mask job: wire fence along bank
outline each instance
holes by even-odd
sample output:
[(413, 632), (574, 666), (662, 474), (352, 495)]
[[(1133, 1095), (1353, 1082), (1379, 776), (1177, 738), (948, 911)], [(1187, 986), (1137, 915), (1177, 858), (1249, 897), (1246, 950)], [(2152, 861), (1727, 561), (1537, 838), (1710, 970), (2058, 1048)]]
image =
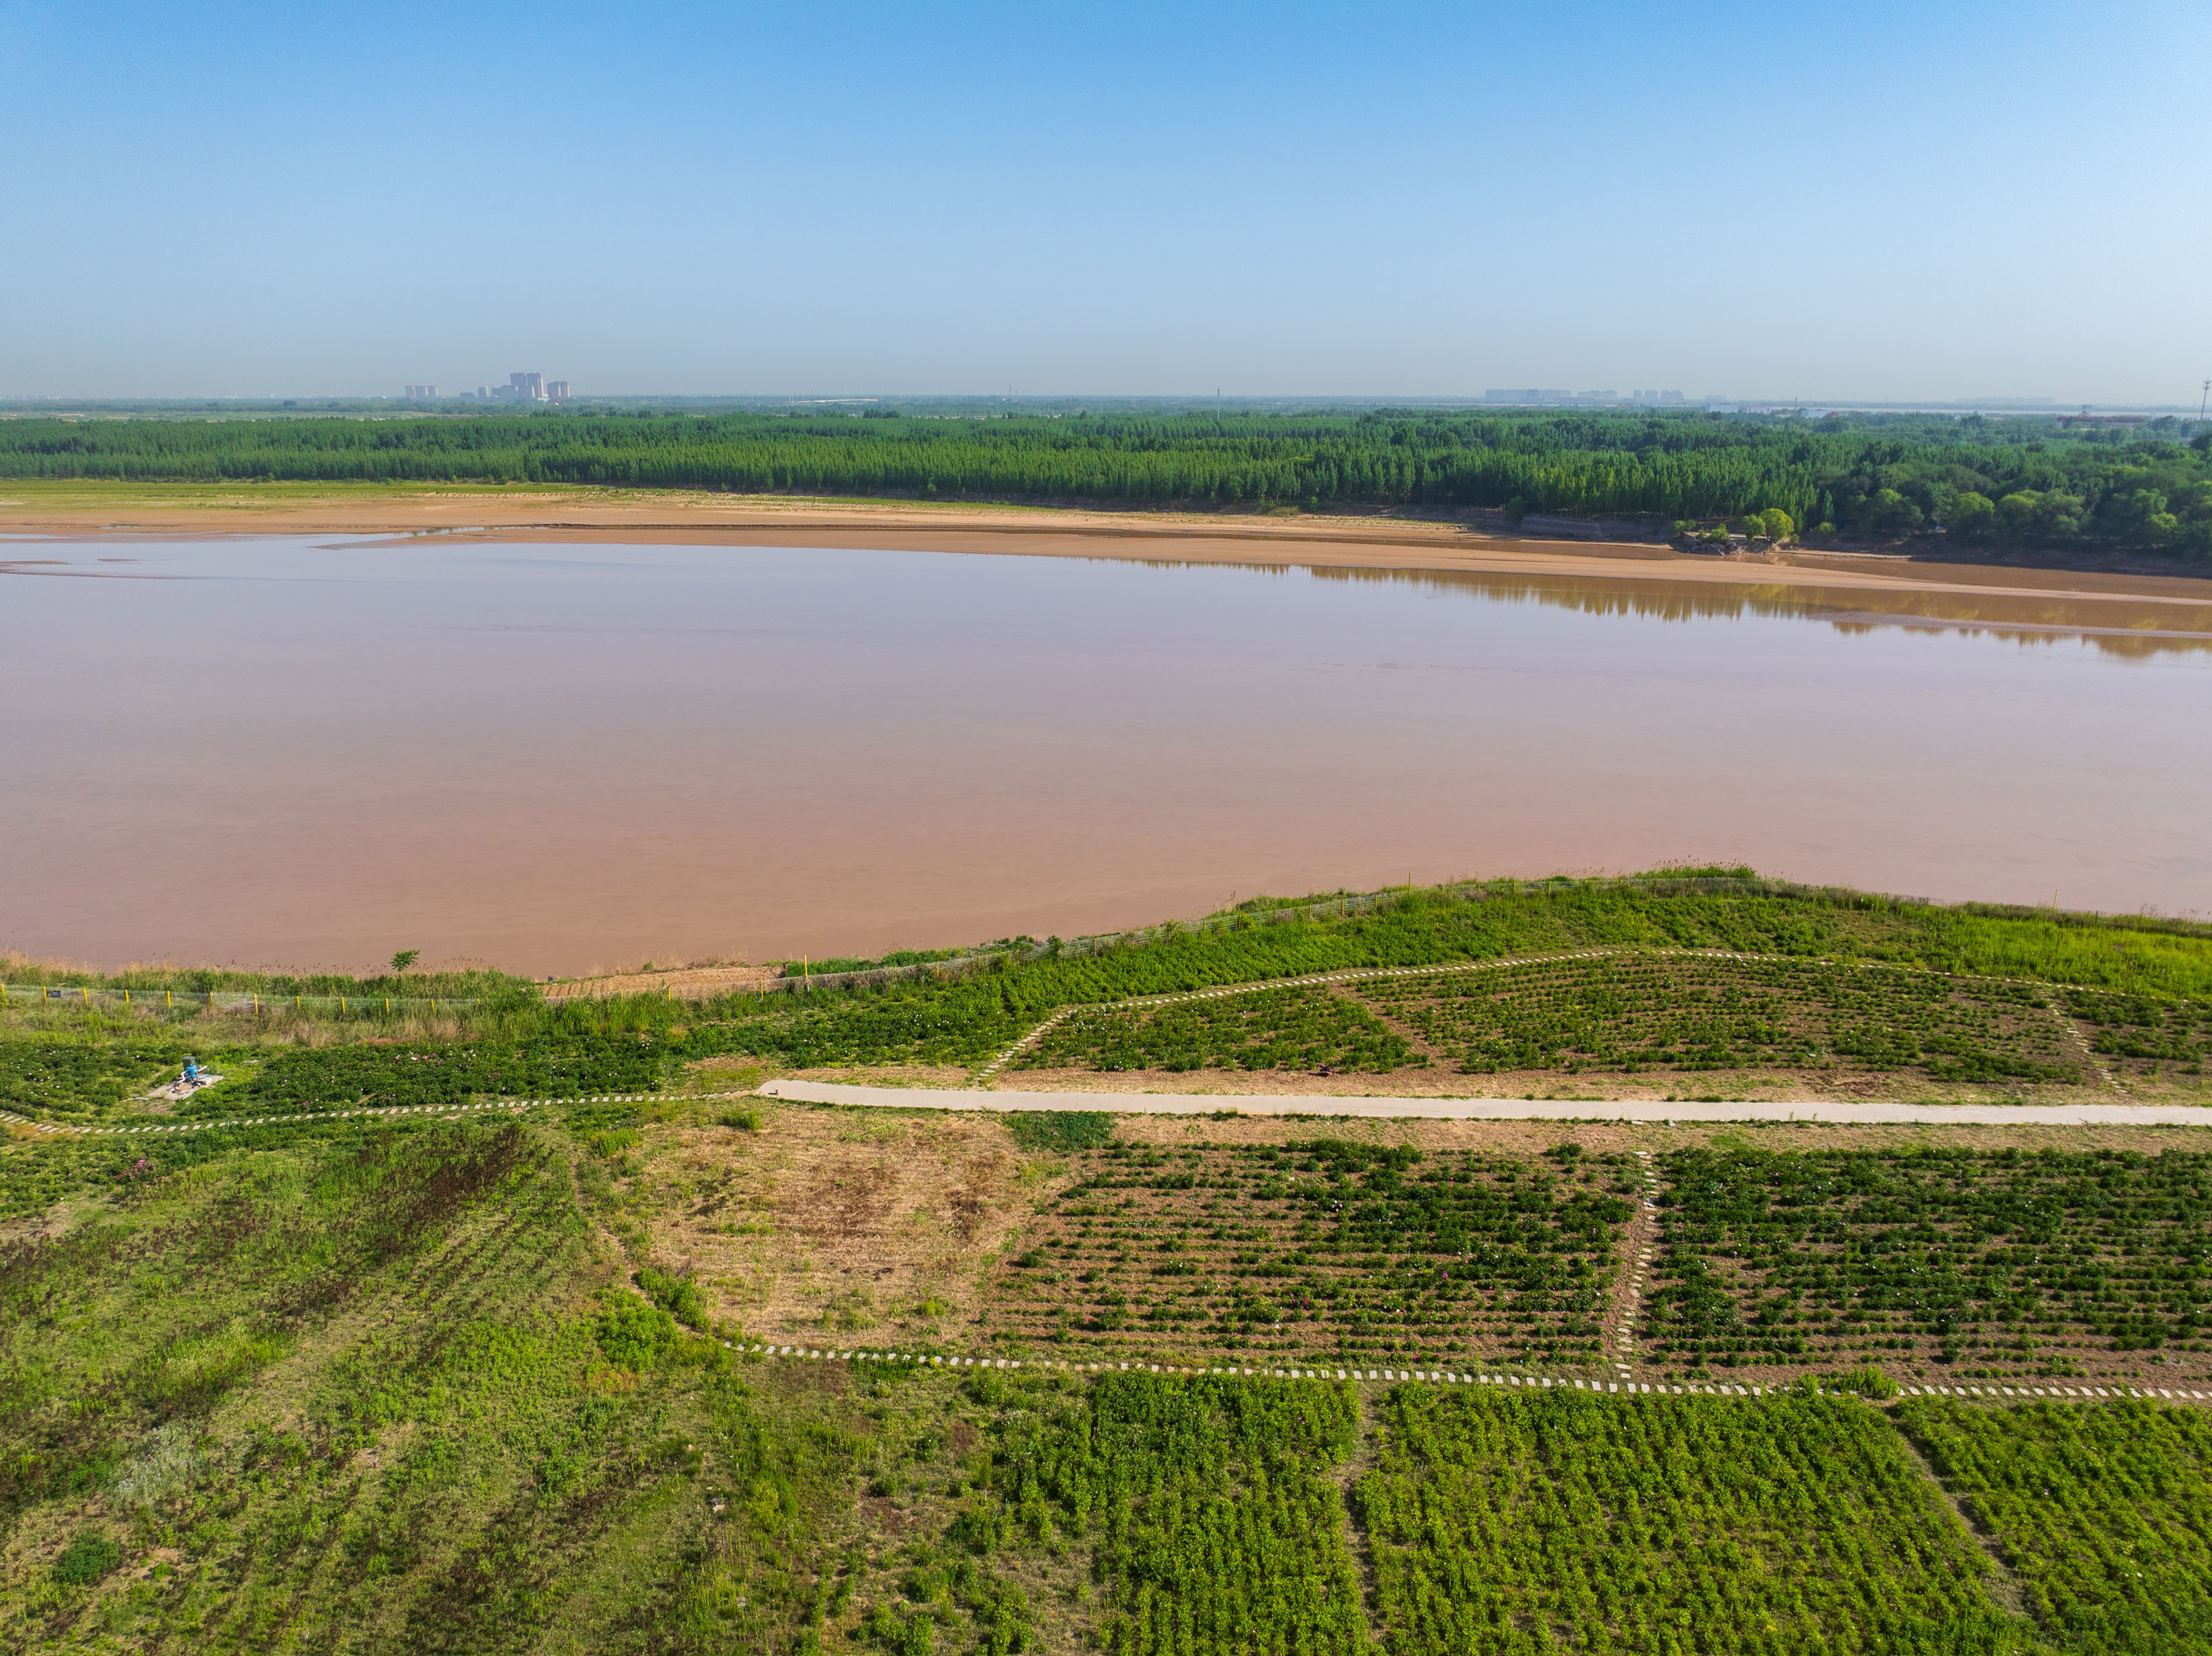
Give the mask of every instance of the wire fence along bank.
[(349, 996), (286, 995), (254, 992), (199, 991), (68, 985), (0, 985), (0, 1006), (44, 1004), (107, 1005), (138, 1009), (250, 1012), (309, 1011), (346, 1016), (463, 1010), (476, 1008), (481, 1002), (471, 998), (418, 998), (373, 994)]

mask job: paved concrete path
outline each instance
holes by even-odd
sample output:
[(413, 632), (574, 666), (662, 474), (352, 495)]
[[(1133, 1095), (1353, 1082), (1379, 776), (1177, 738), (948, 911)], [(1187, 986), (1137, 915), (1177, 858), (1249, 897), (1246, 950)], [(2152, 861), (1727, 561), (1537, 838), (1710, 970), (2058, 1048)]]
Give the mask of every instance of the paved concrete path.
[(1742, 1101), (1712, 1103), (1472, 1098), (1024, 1091), (875, 1087), (786, 1079), (767, 1082), (758, 1090), (762, 1095), (793, 1101), (854, 1106), (980, 1111), (1093, 1111), (1130, 1113), (1210, 1114), (1224, 1110), (1248, 1115), (1468, 1119), (1565, 1119), (1653, 1122), (1814, 1121), (1850, 1125), (1896, 1123), (2066, 1125), (2212, 1125), (2212, 1108), (2184, 1106), (2112, 1105), (2050, 1107), (1984, 1105), (1942, 1106), (1808, 1101)]

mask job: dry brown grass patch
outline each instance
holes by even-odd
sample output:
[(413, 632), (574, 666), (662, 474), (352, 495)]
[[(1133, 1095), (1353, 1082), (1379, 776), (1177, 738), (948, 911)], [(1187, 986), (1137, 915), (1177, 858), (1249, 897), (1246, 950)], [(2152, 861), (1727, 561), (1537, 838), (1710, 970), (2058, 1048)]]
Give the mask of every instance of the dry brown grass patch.
[(989, 1260), (1018, 1234), (1053, 1178), (1049, 1165), (1018, 1150), (1004, 1122), (995, 1118), (784, 1108), (765, 1112), (760, 1131), (678, 1125), (644, 1129), (644, 1164), (631, 1182), (631, 1194), (643, 1209), (652, 1257), (665, 1266), (690, 1270), (712, 1315), (754, 1334), (832, 1339), (884, 1328), (918, 1340), (973, 1338), (988, 1309), (981, 1283)]

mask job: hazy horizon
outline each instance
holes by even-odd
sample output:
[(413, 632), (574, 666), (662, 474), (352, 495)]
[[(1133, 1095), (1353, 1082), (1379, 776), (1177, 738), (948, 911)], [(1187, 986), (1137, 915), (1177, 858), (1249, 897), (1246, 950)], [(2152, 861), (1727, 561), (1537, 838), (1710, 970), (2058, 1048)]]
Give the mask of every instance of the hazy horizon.
[(2193, 407), (2212, 354), (2201, 292), (2212, 233), (2197, 106), (2212, 55), (2212, 14), (2167, 1), (1856, 8), (1849, 25), (1769, 0), (1674, 5), (1165, 7), (1049, 12), (987, 0), (924, 14), (874, 1), (839, 5), (327, 9), (0, 0), (0, 130), (15, 161), (0, 193), (13, 234), (0, 246), (0, 397), (392, 397), (410, 382), (469, 389), (527, 367), (596, 396), (791, 395), (789, 386), (927, 385), (946, 396), (1077, 384), (1090, 396), (1477, 397), (1489, 387), (1661, 388), (1753, 401), (1955, 401), (2039, 383), (2056, 403)]
[[(1613, 404), (1577, 398), (1556, 403), (1492, 402), (1481, 392), (1281, 392), (1273, 393), (1063, 391), (980, 392), (900, 389), (865, 391), (833, 387), (765, 391), (607, 390), (574, 387), (566, 406), (655, 403), (769, 405), (963, 404), (1064, 406), (1091, 403), (1104, 408), (1152, 402), (1180, 408), (1219, 404), (1233, 410), (1310, 405), (1352, 408), (1444, 407), (1476, 412), (1486, 407), (1524, 413), (1552, 407), (1638, 409), (1701, 409), (1711, 403), (1765, 410), (1799, 403), (1806, 409), (2048, 413), (2063, 416), (2081, 408), (2171, 412), (2193, 422), (2199, 409), (2185, 402), (2115, 401), (2034, 396), (1788, 397), (1720, 391), (1686, 394), (1680, 402), (1660, 403), (1622, 398)], [(436, 399), (415, 398), (386, 391), (277, 390), (258, 393), (79, 396), (63, 394), (0, 396), (0, 407), (49, 403), (65, 411), (76, 406), (159, 405), (194, 408), (227, 402), (254, 407), (275, 405), (311, 413), (325, 404), (337, 409), (379, 401), (404, 409), (460, 403), (490, 413), (542, 410), (545, 404), (498, 402), (477, 404), (472, 394), (481, 385), (506, 383), (501, 379), (438, 382)]]

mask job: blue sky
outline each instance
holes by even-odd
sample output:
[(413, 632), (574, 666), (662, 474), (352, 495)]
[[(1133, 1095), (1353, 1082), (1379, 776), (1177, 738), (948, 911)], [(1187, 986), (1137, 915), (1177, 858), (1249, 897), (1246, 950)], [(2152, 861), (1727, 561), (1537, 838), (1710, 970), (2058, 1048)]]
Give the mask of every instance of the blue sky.
[(2010, 395), (2191, 403), (2212, 362), (2212, 9), (2200, 3), (1683, 4), (1000, 3), (110, 5), (0, 1), (0, 396), (383, 394), (425, 379), (453, 389), (533, 367), (590, 392), (969, 391), (1445, 395), (1531, 385), (1818, 397)]

